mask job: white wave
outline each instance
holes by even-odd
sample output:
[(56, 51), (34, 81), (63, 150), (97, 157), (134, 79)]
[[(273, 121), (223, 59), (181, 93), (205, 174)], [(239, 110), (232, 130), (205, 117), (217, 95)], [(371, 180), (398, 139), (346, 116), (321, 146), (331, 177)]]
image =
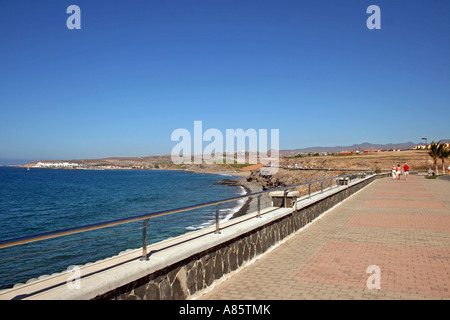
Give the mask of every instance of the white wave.
[[(219, 224), (223, 222), (225, 222), (231, 219), (234, 215), (236, 213), (243, 207), (245, 203), (245, 202), (249, 199), (245, 198), (244, 199), (240, 199), (236, 201), (236, 205), (230, 208), (225, 208), (219, 209)], [(215, 224), (215, 218), (207, 221), (199, 225), (194, 225), (186, 227), (187, 230), (191, 230), (193, 231), (202, 229), (211, 226)], [(245, 188), (241, 186), (239, 186), (240, 188), (239, 195), (244, 195), (247, 193)]]

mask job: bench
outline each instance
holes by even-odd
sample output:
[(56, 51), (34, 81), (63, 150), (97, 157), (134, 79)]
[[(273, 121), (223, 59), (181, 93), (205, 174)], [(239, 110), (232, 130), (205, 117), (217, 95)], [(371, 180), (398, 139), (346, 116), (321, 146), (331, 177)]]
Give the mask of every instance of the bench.
[[(298, 191), (273, 191), (268, 193), (271, 198), (272, 202), (272, 207), (293, 207), (295, 204), (297, 199), (300, 195)], [(285, 201), (285, 197), (286, 199), (286, 204)]]
[(348, 184), (350, 180), (348, 177), (344, 177), (346, 178), (338, 178), (337, 181), (337, 185), (348, 185)]

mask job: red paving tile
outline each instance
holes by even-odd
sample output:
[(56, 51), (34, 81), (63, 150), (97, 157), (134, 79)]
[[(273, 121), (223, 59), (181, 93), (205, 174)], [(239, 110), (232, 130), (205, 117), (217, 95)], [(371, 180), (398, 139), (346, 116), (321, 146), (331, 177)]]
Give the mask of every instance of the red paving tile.
[(407, 200), (368, 200), (363, 203), (363, 206), (368, 207), (381, 207), (386, 208), (384, 207), (395, 208), (420, 208), (441, 209), (447, 209), (443, 203), (439, 201), (419, 201), (413, 200), (415, 201)]
[(422, 187), (403, 187), (401, 188), (393, 186), (381, 186), (376, 188), (377, 189), (384, 191), (390, 190), (394, 191), (413, 192), (420, 192), (427, 191), (427, 189)]
[(417, 179), (418, 178), (411, 178), (407, 180), (403, 179), (399, 180), (389, 179), (385, 179), (385, 183), (390, 185), (403, 186), (418, 185), (422, 185), (422, 181)]
[(295, 276), (293, 280), (362, 288), (367, 288), (367, 280), (373, 273), (367, 273), (368, 267), (374, 265), (380, 267), (380, 290), (408, 293), (450, 298), (450, 249), (442, 248), (418, 247), (369, 243), (339, 242), (329, 242), (305, 267)]
[(422, 193), (404, 192), (374, 192), (371, 196), (378, 197), (386, 197), (405, 198), (430, 198), (434, 197), (434, 195), (430, 193)]
[(424, 185), (417, 183), (412, 183), (404, 182), (406, 183), (397, 182), (393, 181), (395, 182), (386, 183), (382, 184), (385, 186), (399, 188), (411, 188), (424, 187)]
[(400, 229), (421, 230), (444, 231), (450, 231), (450, 216), (436, 215), (425, 215), (403, 214), (355, 213), (345, 225), (348, 226), (372, 228), (395, 228)]

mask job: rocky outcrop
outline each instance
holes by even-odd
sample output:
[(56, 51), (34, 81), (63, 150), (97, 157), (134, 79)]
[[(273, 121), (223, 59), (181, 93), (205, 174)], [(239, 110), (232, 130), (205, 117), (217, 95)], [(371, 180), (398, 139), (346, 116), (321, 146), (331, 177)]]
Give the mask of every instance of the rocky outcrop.
[(313, 171), (293, 170), (289, 170), (280, 168), (275, 174), (271, 175), (263, 175), (260, 170), (253, 170), (250, 174), (245, 180), (250, 183), (259, 185), (265, 190), (282, 187), (299, 184), (331, 177), (340, 175), (342, 173), (338, 171)]

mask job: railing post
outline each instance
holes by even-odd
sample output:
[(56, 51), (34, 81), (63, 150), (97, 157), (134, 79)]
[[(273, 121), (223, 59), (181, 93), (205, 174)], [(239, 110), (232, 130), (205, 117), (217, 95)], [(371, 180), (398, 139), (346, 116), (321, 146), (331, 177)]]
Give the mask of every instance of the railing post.
[(310, 198), (311, 192), (311, 183), (309, 183), (308, 186), (308, 198)]
[(147, 225), (149, 221), (149, 219), (145, 219), (144, 221), (143, 219), (143, 232), (142, 234), (143, 236), (142, 247), (143, 245), (141, 261), (145, 261), (149, 260), (147, 254)]
[(220, 234), (219, 221), (219, 210), (220, 204), (217, 204), (216, 207), (216, 213), (215, 217), (216, 225), (216, 229), (214, 233), (216, 234)]
[(321, 193), (323, 193), (323, 181), (321, 181)]
[(286, 190), (284, 190), (284, 201), (283, 205), (284, 203), (284, 208), (287, 208), (287, 195), (288, 191)]
[(258, 199), (257, 203), (258, 207), (257, 218), (260, 218), (261, 216), (260, 217), (261, 213), (261, 206), (260, 208), (261, 202), (261, 194), (258, 195)]

